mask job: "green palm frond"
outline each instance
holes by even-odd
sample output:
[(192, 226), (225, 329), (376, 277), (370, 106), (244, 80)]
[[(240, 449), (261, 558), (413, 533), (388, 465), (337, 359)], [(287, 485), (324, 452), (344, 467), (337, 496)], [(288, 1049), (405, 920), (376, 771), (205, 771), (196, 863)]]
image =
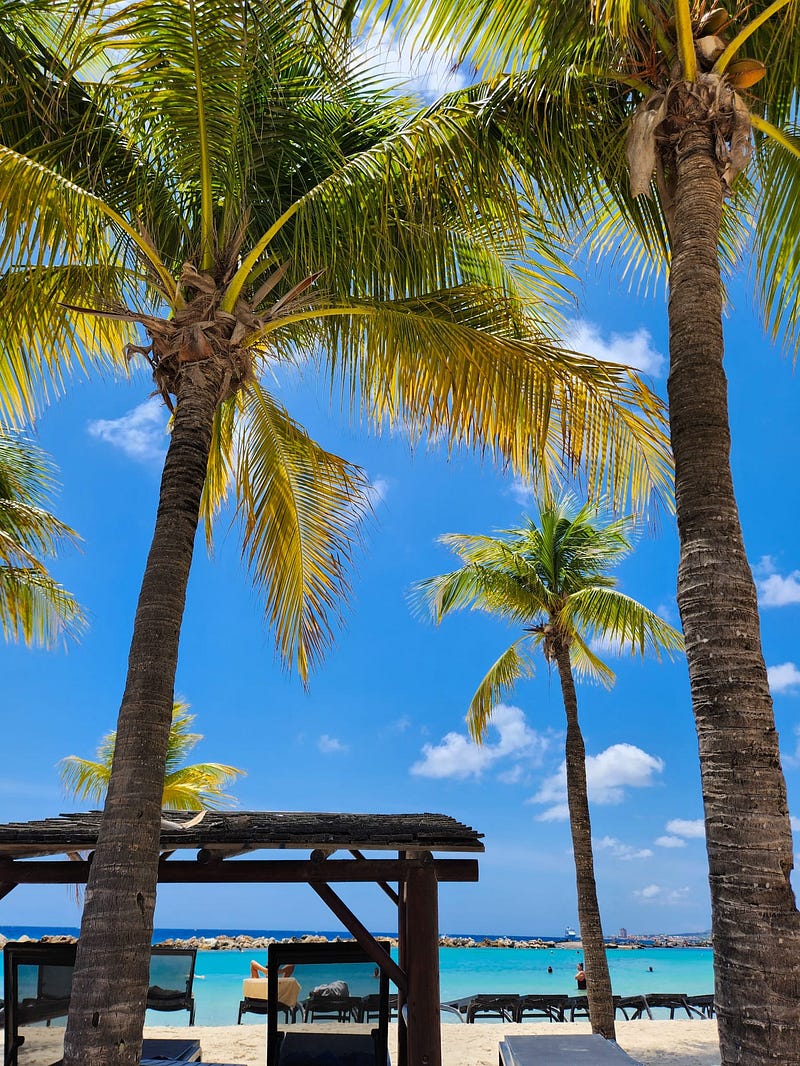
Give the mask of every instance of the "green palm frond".
[(243, 426), (237, 444), (238, 515), (243, 531), (243, 555), (256, 586), (265, 593), (267, 618), (275, 634), (276, 646), (284, 663), (295, 665), (303, 681), (333, 635), (329, 615), (336, 615), (337, 604), (348, 588), (348, 572), (360, 525), (370, 510), (369, 481), (360, 469), (317, 445), (270, 395), (254, 383), (246, 395)]
[(590, 645), (591, 638), (606, 640), (633, 654), (664, 650), (670, 655), (683, 649), (681, 634), (656, 614), (614, 588), (617, 580), (609, 573), (631, 550), (632, 518), (604, 518), (595, 503), (579, 504), (573, 494), (540, 500), (538, 521), (528, 518), (518, 527), (489, 536), (449, 534), (439, 539), (465, 560), (461, 569), (414, 584), (409, 597), (417, 611), (425, 609), (438, 624), (450, 612), (461, 609), (481, 610), (526, 631), (487, 673), (473, 699), (468, 718), (471, 735), (480, 742), (495, 705), (520, 677), (525, 676), (534, 651), (540, 647), (548, 660), (553, 661), (559, 647), (569, 649), (575, 672), (610, 687), (615, 675)]
[(55, 557), (64, 544), (75, 543), (79, 538), (73, 530), (47, 510), (47, 503), (55, 485), (52, 465), (41, 450), (31, 442), (0, 430), (0, 625), (7, 640), (22, 640), (26, 643), (54, 647), (69, 639), (78, 639), (86, 625), (85, 615), (74, 597), (50, 576), (43, 560)]
[[(242, 769), (218, 763), (203, 763), (184, 765), (190, 752), (202, 738), (201, 734), (190, 732), (190, 727), (196, 716), (188, 713), (190, 704), (179, 697), (173, 704), (172, 721), (169, 735), (162, 807), (168, 810), (215, 810), (228, 809), (236, 805), (236, 799), (223, 790), (245, 773)], [(79, 799), (86, 799), (102, 803), (109, 784), (116, 742), (116, 731), (111, 731), (102, 738), (93, 761), (73, 755), (63, 758), (58, 764), (62, 785), (67, 793)]]
[(484, 739), (492, 713), (505, 694), (512, 690), (520, 679), (532, 676), (535, 671), (533, 659), (526, 647), (529, 638), (523, 637), (512, 644), (494, 663), (482, 680), (473, 697), (468, 710), (467, 721), (470, 734), (477, 743)]
[(644, 656), (647, 651), (653, 651), (658, 658), (663, 649), (670, 656), (683, 650), (683, 639), (681, 633), (658, 615), (616, 589), (599, 587), (588, 587), (574, 591), (564, 608), (563, 617), (559, 618), (559, 623), (565, 630), (573, 627), (581, 632), (592, 634), (629, 649), (631, 653)]
[(588, 643), (582, 639), (581, 633), (573, 632), (570, 648), (570, 662), (577, 676), (601, 684), (610, 690), (616, 679), (615, 673), (592, 649)]

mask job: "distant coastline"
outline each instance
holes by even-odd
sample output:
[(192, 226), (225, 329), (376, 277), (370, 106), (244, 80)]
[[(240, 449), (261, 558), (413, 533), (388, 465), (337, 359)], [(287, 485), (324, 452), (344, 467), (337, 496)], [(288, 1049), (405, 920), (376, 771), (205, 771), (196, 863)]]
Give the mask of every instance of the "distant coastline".
[[(349, 934), (334, 931), (312, 932), (294, 930), (244, 931), (225, 932), (212, 929), (197, 929), (155, 928), (153, 944), (194, 948), (201, 951), (246, 951), (265, 950), (273, 943), (315, 943), (348, 941), (353, 939)], [(504, 936), (473, 934), (457, 935), (441, 934), (438, 945), (443, 948), (499, 948), (529, 950), (582, 949), (581, 941), (575, 938)], [(631, 936), (624, 938), (606, 938), (607, 949), (632, 950), (655, 947), (662, 948), (711, 948), (710, 938), (700, 934), (656, 934), (647, 936)], [(78, 936), (78, 927), (38, 926), (0, 926), (0, 948), (6, 940), (43, 939), (72, 942)], [(384, 932), (374, 934), (397, 946), (397, 933)]]

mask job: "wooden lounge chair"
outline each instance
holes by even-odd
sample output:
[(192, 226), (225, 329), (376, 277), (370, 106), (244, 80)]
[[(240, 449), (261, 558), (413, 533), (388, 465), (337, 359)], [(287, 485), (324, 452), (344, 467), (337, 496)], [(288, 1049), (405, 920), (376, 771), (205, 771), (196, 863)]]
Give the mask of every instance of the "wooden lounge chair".
[[(374, 993), (361, 998), (361, 1006), (358, 1020), (362, 1023), (367, 1023), (374, 1020), (379, 1020), (382, 1008), (381, 997), (379, 993)], [(390, 1021), (397, 1016), (398, 1006), (398, 996), (395, 994), (389, 996), (388, 1005)]]
[(468, 1006), (465, 1019), (468, 1024), (474, 1024), (476, 1017), (495, 1017), (505, 1021), (515, 1021), (517, 1008), (520, 997), (518, 994), (487, 994), (474, 996)]
[(567, 994), (533, 994), (521, 996), (518, 1003), (514, 1020), (521, 1023), (527, 1017), (544, 1017), (553, 1022), (564, 1022), (564, 1011), (569, 999)]
[(586, 1035), (561, 1034), (557, 1036), (547, 1034), (539, 1036), (508, 1036), (499, 1046), (499, 1066), (575, 1066), (576, 1061), (586, 1066), (643, 1066), (626, 1053), (616, 1044), (597, 1034)]

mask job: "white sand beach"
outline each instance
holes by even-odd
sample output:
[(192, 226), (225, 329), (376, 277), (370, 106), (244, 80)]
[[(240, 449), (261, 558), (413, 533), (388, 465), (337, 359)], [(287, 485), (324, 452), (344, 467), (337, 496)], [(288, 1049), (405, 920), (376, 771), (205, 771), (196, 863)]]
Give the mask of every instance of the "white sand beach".
[[(720, 1066), (716, 1021), (696, 1020), (676, 1020), (617, 1021), (616, 1026), (619, 1045), (647, 1066)], [(527, 1035), (563, 1033), (587, 1033), (591, 1031), (588, 1022), (553, 1024), (532, 1023), (510, 1024), (488, 1022), (471, 1025), (447, 1024), (442, 1026), (443, 1066), (498, 1066), (498, 1042), (506, 1035)], [(244, 1066), (265, 1066), (265, 1025), (248, 1024), (228, 1027), (196, 1027), (192, 1030), (168, 1028), (148, 1029), (148, 1035), (167, 1037), (190, 1032), (200, 1039), (204, 1063), (235, 1063)], [(396, 1024), (390, 1027), (390, 1049), (392, 1061), (396, 1063)]]

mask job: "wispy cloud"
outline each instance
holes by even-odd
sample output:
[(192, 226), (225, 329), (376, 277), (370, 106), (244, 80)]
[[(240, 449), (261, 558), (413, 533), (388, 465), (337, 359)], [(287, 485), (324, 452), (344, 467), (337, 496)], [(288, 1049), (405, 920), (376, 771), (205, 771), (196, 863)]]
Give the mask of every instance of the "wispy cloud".
[(703, 819), (688, 820), (684, 819), (672, 819), (665, 824), (666, 834), (659, 837), (654, 841), (657, 846), (667, 848), (676, 848), (685, 847), (687, 839), (705, 839), (705, 827)]
[[(523, 758), (538, 764), (549, 743), (549, 738), (543, 736), (528, 726), (524, 714), (520, 708), (499, 703), (495, 710), (489, 728), (491, 733), (497, 733), (497, 741), (477, 745), (465, 734), (453, 732), (447, 733), (438, 745), (424, 744), (422, 751), (422, 758), (412, 765), (410, 773), (418, 776), (434, 778), (457, 778), (479, 777), (484, 771), (503, 761), (512, 762)], [(505, 769), (506, 781), (510, 769)]]
[(343, 743), (338, 739), (323, 733), (319, 738), (317, 746), (322, 753), (328, 754), (343, 753), (349, 751), (349, 746)]
[(775, 694), (792, 693), (800, 686), (800, 671), (792, 661), (775, 665), (767, 667), (768, 682), (771, 692)]
[(625, 364), (653, 376), (661, 376), (665, 363), (665, 357), (652, 345), (652, 337), (647, 329), (641, 328), (633, 332), (624, 334), (612, 332), (607, 340), (603, 338), (599, 326), (586, 320), (577, 320), (564, 338), (564, 342), (567, 347), (605, 362), (613, 362)]
[(167, 413), (163, 403), (159, 397), (151, 397), (117, 419), (90, 421), (87, 427), (89, 435), (106, 443), (120, 450), (130, 458), (143, 463), (151, 463), (163, 460), (168, 441), (166, 433)]
[(659, 836), (654, 842), (657, 846), (667, 848), (681, 848), (686, 847), (686, 841), (684, 838), (674, 835), (668, 835)]
[(759, 603), (763, 607), (780, 607), (800, 603), (800, 571), (796, 570), (788, 573), (785, 577), (778, 572), (773, 556), (766, 555), (762, 557), (753, 569), (757, 586)]
[(660, 903), (671, 904), (678, 904), (690, 897), (691, 893), (690, 888), (686, 886), (675, 889), (667, 889), (660, 885), (652, 883), (639, 890), (634, 890), (633, 895), (643, 901), (656, 901)]
[(652, 857), (653, 853), (649, 848), (638, 849), (610, 836), (606, 836), (598, 839), (593, 837), (593, 846), (596, 851), (607, 851), (615, 858), (622, 861), (628, 861)]
[(388, 479), (378, 476), (371, 481), (369, 487), (369, 494), (371, 498), (371, 502), (375, 504), (386, 500), (390, 486)]
[(413, 43), (424, 28), (424, 22), (418, 21), (404, 35), (402, 43), (389, 39), (388, 35), (382, 32), (382, 25), (371, 24), (356, 47), (356, 57), (360, 67), (379, 78), (390, 86), (400, 88), (405, 92), (414, 92), (429, 101), (447, 92), (463, 88), (466, 84), (466, 78), (454, 62), (452, 55), (442, 49), (422, 49)]
[[(648, 787), (654, 783), (655, 775), (661, 773), (664, 767), (664, 761), (631, 744), (615, 744), (595, 756), (586, 756), (587, 783), (590, 802), (603, 805), (619, 804), (625, 799), (626, 789)], [(567, 803), (566, 764), (564, 760), (557, 772), (545, 779), (536, 795), (528, 802), (545, 805), (547, 809), (537, 816), (537, 820), (544, 821), (566, 820), (569, 815)]]

